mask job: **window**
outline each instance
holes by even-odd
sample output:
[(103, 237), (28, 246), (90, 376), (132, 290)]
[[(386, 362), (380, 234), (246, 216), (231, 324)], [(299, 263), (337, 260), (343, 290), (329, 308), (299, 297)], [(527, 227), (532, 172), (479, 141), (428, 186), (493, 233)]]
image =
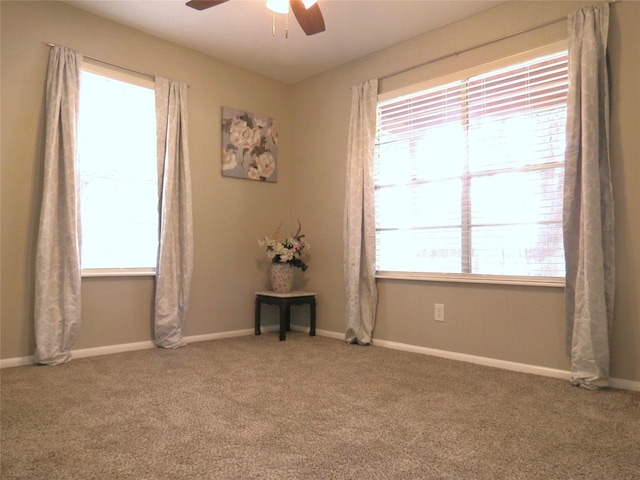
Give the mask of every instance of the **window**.
[(379, 275), (398, 276), (401, 271), (410, 275), (471, 281), (477, 280), (502, 282), (562, 284), (565, 272), (562, 230), (562, 199), (568, 71), (566, 51), (492, 68), (434, 84), (420, 91), (389, 98), (379, 98), (375, 167), (377, 267)]
[(155, 96), (153, 81), (122, 71), (84, 62), (82, 69), (78, 144), (80, 183), (82, 238), (81, 262), (83, 275), (136, 274), (151, 274), (155, 272), (158, 242), (158, 196), (156, 146)]

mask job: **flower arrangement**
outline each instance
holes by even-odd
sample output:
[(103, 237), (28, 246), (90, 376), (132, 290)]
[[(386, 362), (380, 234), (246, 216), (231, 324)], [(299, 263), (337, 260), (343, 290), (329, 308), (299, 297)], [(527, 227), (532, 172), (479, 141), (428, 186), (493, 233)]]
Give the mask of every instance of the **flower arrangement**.
[(300, 222), (298, 221), (299, 226), (297, 232), (284, 240), (280, 242), (280, 230), (281, 224), (274, 233), (272, 238), (267, 237), (257, 242), (261, 246), (266, 247), (267, 255), (271, 260), (272, 263), (287, 263), (304, 271), (309, 267), (302, 259), (305, 250), (311, 248), (305, 239), (305, 235), (300, 233), (302, 228)]

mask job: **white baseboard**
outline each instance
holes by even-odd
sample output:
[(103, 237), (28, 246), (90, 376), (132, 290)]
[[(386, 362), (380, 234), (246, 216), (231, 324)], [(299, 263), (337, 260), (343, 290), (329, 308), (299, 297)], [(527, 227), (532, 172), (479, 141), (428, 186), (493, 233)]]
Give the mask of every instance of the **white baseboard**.
[(610, 386), (614, 388), (620, 389), (640, 392), (640, 382), (622, 379), (612, 378), (610, 376), (609, 380)]
[(196, 342), (213, 340), (237, 337), (250, 335), (254, 335), (254, 330), (252, 327), (251, 329), (247, 329), (209, 334), (190, 336), (184, 338), (187, 343), (191, 343)]
[(132, 343), (109, 346), (97, 347), (84, 349), (72, 350), (71, 352), (72, 358), (84, 358), (111, 354), (116, 353), (120, 353), (139, 350), (150, 349), (156, 347), (152, 341), (143, 341)]
[[(570, 375), (569, 371), (496, 359), (465, 354), (377, 339), (373, 341), (375, 346), (428, 355), (514, 371), (569, 380)], [(71, 351), (73, 358), (80, 358), (154, 348), (156, 347), (152, 341), (142, 341), (133, 343), (76, 350)], [(250, 335), (254, 334), (254, 328), (234, 331), (184, 337), (185, 341), (189, 343)], [(614, 388), (635, 391), (640, 391), (640, 382), (614, 378), (609, 378), (610, 386)], [(35, 360), (33, 356), (0, 360), (0, 369), (33, 364)], [(344, 333), (322, 330), (316, 330), (316, 335), (341, 340), (345, 339)], [(291, 325), (291, 330), (307, 332), (309, 327)], [(262, 331), (278, 331), (278, 324), (272, 326), (262, 327)]]
[(5, 359), (0, 360), (0, 369), (12, 367), (23, 366), (33, 364), (35, 361), (33, 356), (26, 357), (21, 357)]
[[(156, 348), (152, 340), (123, 344), (72, 350), (72, 358), (82, 358), (147, 349)], [(249, 335), (254, 333), (253, 329), (242, 330), (184, 337), (184, 340), (188, 343), (220, 339)], [(0, 369), (4, 368), (34, 364), (36, 360), (34, 356), (5, 359), (0, 360)]]
[[(374, 339), (373, 345), (375, 346), (428, 355), (503, 369), (513, 371), (569, 380), (570, 376), (569, 371), (496, 359), (441, 350), (382, 340)], [(613, 388), (635, 391), (640, 391), (640, 382), (614, 378), (609, 377), (609, 384)], [(322, 330), (317, 330), (317, 335), (337, 339), (344, 340), (344, 333), (334, 332)], [(298, 331), (307, 331), (308, 327), (299, 327), (292, 325), (291, 328)]]
[[(569, 380), (570, 376), (569, 371), (527, 364), (518, 363), (496, 359), (465, 354), (405, 344), (382, 340), (374, 340), (374, 345), (382, 347), (423, 354), (444, 358), (472, 363), (513, 371)], [(640, 391), (640, 382), (609, 377), (609, 385), (614, 388), (635, 391)]]
[(416, 353), (424, 354), (449, 359), (471, 363), (524, 373), (528, 373), (557, 378), (565, 379), (569, 379), (570, 375), (569, 371), (513, 362), (478, 356), (423, 347), (382, 340), (374, 340), (373, 344), (377, 346)]

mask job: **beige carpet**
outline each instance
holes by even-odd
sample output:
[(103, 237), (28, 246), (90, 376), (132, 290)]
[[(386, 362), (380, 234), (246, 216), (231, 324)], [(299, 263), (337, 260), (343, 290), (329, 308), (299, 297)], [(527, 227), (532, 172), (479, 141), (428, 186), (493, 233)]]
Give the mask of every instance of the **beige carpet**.
[(293, 331), (280, 343), (276, 333), (197, 343), (175, 351), (156, 349), (75, 360), (57, 367), (18, 367), (1, 370), (1, 466), (3, 479), (363, 479), (605, 479), (609, 480), (640, 479), (640, 393), (611, 390), (592, 392), (573, 387), (568, 382), (376, 347), (361, 347)]

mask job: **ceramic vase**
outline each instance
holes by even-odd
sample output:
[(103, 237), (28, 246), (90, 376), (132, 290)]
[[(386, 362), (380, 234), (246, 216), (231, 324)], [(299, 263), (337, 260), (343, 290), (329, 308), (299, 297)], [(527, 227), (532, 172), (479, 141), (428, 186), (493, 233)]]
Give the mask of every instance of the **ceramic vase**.
[(271, 263), (270, 278), (273, 291), (279, 293), (286, 293), (291, 291), (293, 280), (293, 267), (287, 263)]

